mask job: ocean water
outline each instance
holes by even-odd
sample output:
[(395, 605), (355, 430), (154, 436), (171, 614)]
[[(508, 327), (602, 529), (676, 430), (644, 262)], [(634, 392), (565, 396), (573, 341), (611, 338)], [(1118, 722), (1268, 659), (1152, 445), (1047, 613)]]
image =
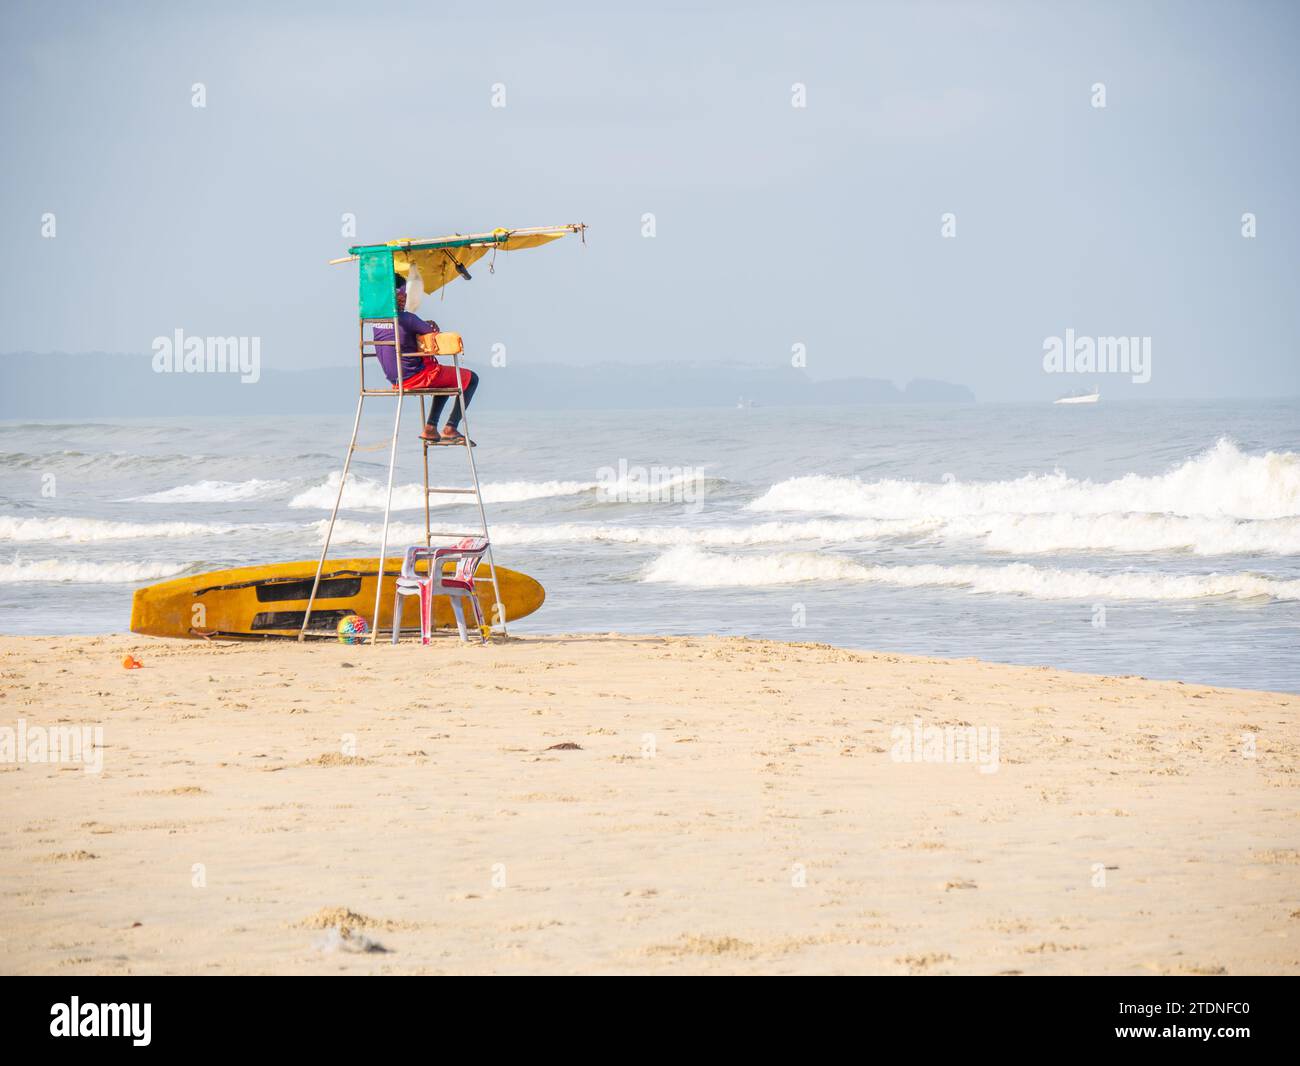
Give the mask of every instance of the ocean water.
[[(941, 406), (545, 413), (496, 411), (486, 390), (470, 412), (498, 563), (533, 574), (549, 591), (543, 610), (514, 624), (518, 632), (722, 633), (1300, 692), (1300, 401), (1142, 404)], [(161, 579), (220, 568), (317, 555), (353, 415), (343, 404), (335, 417), (122, 420), (87, 423), (0, 423), (0, 632), (78, 634), (126, 631), (133, 588)], [(356, 456), (335, 536), (334, 554), (374, 554), (378, 546), (388, 453), (377, 449)], [(399, 548), (423, 537), (418, 449), (413, 405), (397, 470), (392, 544)], [(449, 449), (431, 455), (434, 483), (464, 484), (465, 454)], [(390, 433), (392, 406), (378, 400), (363, 423), (361, 443), (378, 444)], [(466, 505), (437, 501), (435, 526), (472, 529)]]

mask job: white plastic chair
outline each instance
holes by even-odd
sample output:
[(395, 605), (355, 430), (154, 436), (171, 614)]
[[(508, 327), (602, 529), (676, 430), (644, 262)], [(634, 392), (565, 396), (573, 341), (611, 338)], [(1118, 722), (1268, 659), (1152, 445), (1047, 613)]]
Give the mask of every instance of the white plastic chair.
[[(438, 548), (414, 546), (407, 549), (395, 591), (392, 630), (392, 644), (398, 643), (401, 619), (401, 603), (404, 596), (416, 595), (420, 597), (421, 643), (430, 644), (432, 628), (432, 602), (435, 595), (448, 595), (462, 643), (468, 640), (463, 602), (468, 600), (482, 641), (486, 643), (486, 625), (474, 586), (476, 571), (490, 545), (486, 538), (476, 537), (464, 539), (451, 546)], [(416, 568), (418, 563), (425, 560), (429, 563), (427, 573), (421, 575)], [(450, 573), (444, 571), (445, 564), (457, 563)]]

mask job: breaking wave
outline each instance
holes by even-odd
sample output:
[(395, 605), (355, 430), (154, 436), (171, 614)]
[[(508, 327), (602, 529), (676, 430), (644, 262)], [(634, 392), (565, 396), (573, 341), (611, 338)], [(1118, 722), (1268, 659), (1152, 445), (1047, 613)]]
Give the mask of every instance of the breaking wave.
[(59, 540), (83, 543), (102, 541), (195, 537), (268, 528), (263, 526), (182, 522), (164, 522), (144, 523), (68, 517), (33, 517), (23, 518), (0, 516), (0, 541), (30, 543)]
[[(593, 490), (595, 482), (555, 481), (537, 482), (515, 481), (482, 484), (484, 503), (512, 503), (552, 497), (574, 495)], [(387, 484), (370, 479), (350, 475), (343, 494), (342, 509), (383, 511), (387, 494)], [(288, 502), (291, 508), (328, 510), (333, 507), (341, 478), (337, 471), (330, 474), (324, 481), (297, 494)], [(393, 487), (392, 510), (411, 510), (423, 508), (423, 486), (416, 482)], [(430, 499), (433, 506), (445, 506), (473, 500), (471, 496), (435, 496)]]
[[(744, 526), (720, 526), (708, 527), (601, 525), (585, 523), (561, 523), (542, 525), (492, 523), (490, 530), (493, 543), (514, 545), (545, 544), (586, 544), (607, 543), (654, 548), (682, 545), (702, 545), (712, 547), (738, 547), (765, 544), (782, 544), (794, 541), (855, 542), (923, 532), (932, 528), (935, 523), (853, 522), (812, 520), (805, 522), (770, 522)], [(339, 520), (335, 525), (334, 539), (344, 543), (377, 543), (382, 531), (381, 524)], [(413, 543), (423, 539), (424, 527), (413, 523), (394, 523), (390, 528), (390, 538)], [(318, 540), (323, 539), (328, 521), (316, 522)]]
[(1300, 519), (1286, 518), (1253, 521), (1221, 518), (1142, 514), (1038, 514), (1032, 515), (993, 515), (948, 520), (936, 526), (936, 535), (942, 539), (978, 541), (985, 551), (1017, 555), (1068, 552), (1103, 552), (1141, 554), (1185, 552), (1201, 556), (1236, 555), (1300, 555)]
[(126, 498), (126, 502), (159, 503), (219, 503), (266, 499), (284, 493), (290, 489), (292, 482), (264, 479), (252, 479), (238, 482), (206, 480), (140, 496)]
[[(1228, 519), (1189, 519), (1143, 515), (1071, 516), (996, 516), (948, 521), (937, 519), (772, 521), (739, 526), (646, 526), (567, 523), (529, 525), (493, 523), (490, 530), (495, 543), (515, 545), (574, 544), (609, 544), (653, 548), (685, 545), (712, 548), (744, 547), (771, 544), (830, 544), (859, 545), (892, 539), (967, 542), (989, 552), (1017, 555), (1069, 552), (1136, 554), (1183, 552), (1202, 556), (1300, 554), (1300, 519), (1282, 519), (1265, 522), (1238, 522)], [(341, 542), (376, 543), (382, 530), (380, 524), (339, 520), (334, 536)], [(414, 542), (423, 538), (423, 527), (408, 523), (393, 524), (391, 537)], [(315, 523), (318, 541), (324, 536), (325, 521)]]
[(112, 583), (130, 583), (160, 580), (178, 576), (192, 569), (189, 565), (152, 562), (101, 562), (49, 559), (26, 562), (16, 558), (9, 563), (0, 563), (0, 584), (48, 582), (68, 582), (101, 584)]
[(1119, 515), (1140, 514), (1263, 520), (1300, 517), (1300, 456), (1292, 452), (1244, 453), (1232, 442), (1223, 438), (1210, 449), (1160, 475), (1146, 476), (1130, 473), (1106, 483), (1075, 479), (1060, 471), (1049, 474), (1029, 474), (1013, 480), (981, 482), (917, 482), (893, 479), (866, 481), (854, 477), (810, 476), (781, 481), (747, 506), (753, 512), (811, 512), (850, 517), (892, 519), (921, 518), (957, 518), (978, 515)]
[[(722, 483), (724, 479), (678, 475), (651, 483), (634, 477), (597, 481), (562, 480), (491, 482), (481, 484), (484, 504), (504, 504), (591, 494), (600, 502), (662, 502), (678, 504), (697, 497), (707, 486)], [(344, 490), (342, 509), (383, 511), (387, 492), (387, 483), (351, 475)], [(328, 510), (333, 507), (341, 477), (335, 470), (322, 482), (296, 494), (289, 502), (289, 507)], [(392, 510), (410, 510), (423, 508), (423, 487), (416, 482), (393, 486)], [(470, 501), (472, 496), (435, 495), (431, 499), (432, 506), (447, 506)], [(687, 488), (698, 494), (691, 497)]]
[(905, 587), (951, 587), (981, 593), (1022, 595), (1045, 600), (1079, 599), (1181, 601), (1220, 597), (1248, 599), (1300, 600), (1300, 580), (1279, 580), (1241, 572), (1192, 575), (1130, 572), (1106, 574), (1089, 571), (1041, 568), (1022, 563), (1002, 565), (868, 565), (832, 555), (793, 552), (746, 555), (712, 554), (693, 547), (675, 547), (647, 566), (642, 581), (716, 588), (759, 587), (810, 582), (848, 582)]

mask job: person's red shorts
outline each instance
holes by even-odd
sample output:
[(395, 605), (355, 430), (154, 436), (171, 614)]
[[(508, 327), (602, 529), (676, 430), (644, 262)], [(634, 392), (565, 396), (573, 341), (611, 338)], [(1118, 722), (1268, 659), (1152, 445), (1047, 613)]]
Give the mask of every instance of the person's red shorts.
[[(433, 358), (426, 358), (424, 368), (404, 380), (402, 388), (406, 391), (429, 389), (453, 389), (457, 387), (456, 368), (452, 366), (439, 364)], [(460, 388), (468, 387), (470, 379), (470, 371), (463, 368), (460, 371)]]

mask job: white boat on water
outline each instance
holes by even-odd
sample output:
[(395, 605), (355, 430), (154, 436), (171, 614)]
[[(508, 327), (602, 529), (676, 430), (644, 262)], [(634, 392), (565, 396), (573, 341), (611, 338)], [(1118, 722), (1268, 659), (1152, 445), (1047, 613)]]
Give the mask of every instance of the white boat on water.
[(1095, 387), (1092, 392), (1084, 392), (1072, 394), (1057, 399), (1052, 403), (1057, 404), (1087, 404), (1099, 402), (1099, 390)]

